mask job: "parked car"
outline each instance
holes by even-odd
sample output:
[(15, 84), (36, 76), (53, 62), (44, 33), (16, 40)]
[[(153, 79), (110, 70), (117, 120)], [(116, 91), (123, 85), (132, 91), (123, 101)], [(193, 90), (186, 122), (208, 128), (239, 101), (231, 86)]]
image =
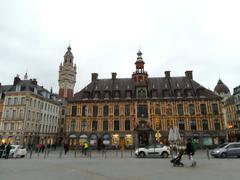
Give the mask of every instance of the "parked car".
[[(11, 149), (9, 155), (9, 157), (17, 158), (18, 157), (25, 157), (27, 153), (27, 151), (25, 147), (21, 145), (11, 145)], [(4, 151), (2, 157), (5, 157), (6, 155), (6, 151)]]
[(216, 148), (211, 151), (211, 155), (214, 157), (219, 157), (223, 158), (230, 157), (239, 157), (240, 159), (240, 142), (233, 142), (231, 143), (225, 143), (220, 145)]
[(146, 147), (139, 148), (135, 150), (135, 156), (138, 157), (142, 158), (145, 157), (161, 157), (166, 158), (168, 157), (170, 153), (170, 149), (169, 147), (162, 144), (151, 144), (153, 145), (144, 146)]

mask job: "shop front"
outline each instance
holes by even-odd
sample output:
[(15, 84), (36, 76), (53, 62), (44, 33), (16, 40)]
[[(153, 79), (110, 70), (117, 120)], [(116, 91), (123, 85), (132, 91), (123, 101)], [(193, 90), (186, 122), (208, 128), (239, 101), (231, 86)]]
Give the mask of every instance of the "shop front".
[(89, 141), (91, 148), (96, 149), (97, 148), (97, 144), (98, 138), (97, 134), (93, 133), (92, 135), (91, 133), (89, 140), (90, 138), (90, 143)]
[(119, 149), (120, 142), (120, 138), (119, 134), (113, 134), (112, 137), (112, 148), (115, 149)]
[(71, 149), (75, 148), (77, 144), (77, 134), (70, 134), (68, 137), (68, 142), (70, 150)]
[(88, 135), (84, 133), (82, 133), (81, 135), (80, 133), (79, 140), (79, 145), (82, 146), (86, 141), (88, 144)]
[(109, 133), (104, 133), (106, 134), (103, 134), (102, 138), (102, 142), (105, 148), (112, 148), (110, 147), (111, 145), (111, 137)]
[(134, 144), (133, 135), (131, 134), (126, 134), (124, 138), (125, 142), (125, 145), (126, 149), (130, 149), (134, 148)]

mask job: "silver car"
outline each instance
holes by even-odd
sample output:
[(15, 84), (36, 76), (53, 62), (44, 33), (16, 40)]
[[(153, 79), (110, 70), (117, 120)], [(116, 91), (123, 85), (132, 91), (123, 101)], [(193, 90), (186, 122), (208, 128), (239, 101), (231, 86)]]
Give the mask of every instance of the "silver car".
[(142, 157), (140, 158), (147, 157), (161, 157), (166, 158), (168, 157), (170, 153), (170, 149), (169, 147), (162, 144), (151, 144), (153, 145), (149, 145), (145, 147), (139, 148), (135, 150), (135, 156), (138, 157)]
[(214, 157), (220, 157), (224, 158), (229, 157), (240, 157), (240, 142), (234, 142), (230, 143), (225, 143), (220, 145), (216, 148), (211, 151), (211, 155)]

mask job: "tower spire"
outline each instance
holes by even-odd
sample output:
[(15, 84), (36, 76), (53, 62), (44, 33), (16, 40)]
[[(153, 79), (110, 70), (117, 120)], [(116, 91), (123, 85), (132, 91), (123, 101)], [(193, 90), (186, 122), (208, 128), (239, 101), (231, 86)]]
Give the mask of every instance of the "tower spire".
[(71, 51), (71, 39), (69, 42), (68, 51)]
[(59, 85), (59, 95), (69, 100), (73, 97), (74, 92), (74, 88), (76, 81), (76, 67), (73, 62), (74, 57), (71, 51), (70, 41), (67, 49), (68, 49), (64, 56), (64, 61), (63, 65), (62, 62), (59, 67), (59, 81), (58, 79)]

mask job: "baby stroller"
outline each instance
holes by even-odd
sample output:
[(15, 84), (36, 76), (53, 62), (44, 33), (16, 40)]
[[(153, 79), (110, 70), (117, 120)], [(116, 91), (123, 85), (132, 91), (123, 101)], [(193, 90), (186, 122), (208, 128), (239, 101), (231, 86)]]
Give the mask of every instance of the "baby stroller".
[(183, 153), (184, 153), (184, 151), (180, 151), (176, 157), (175, 157), (171, 160), (169, 161), (173, 164), (174, 168), (175, 166), (179, 166), (183, 167), (184, 165), (181, 161)]

